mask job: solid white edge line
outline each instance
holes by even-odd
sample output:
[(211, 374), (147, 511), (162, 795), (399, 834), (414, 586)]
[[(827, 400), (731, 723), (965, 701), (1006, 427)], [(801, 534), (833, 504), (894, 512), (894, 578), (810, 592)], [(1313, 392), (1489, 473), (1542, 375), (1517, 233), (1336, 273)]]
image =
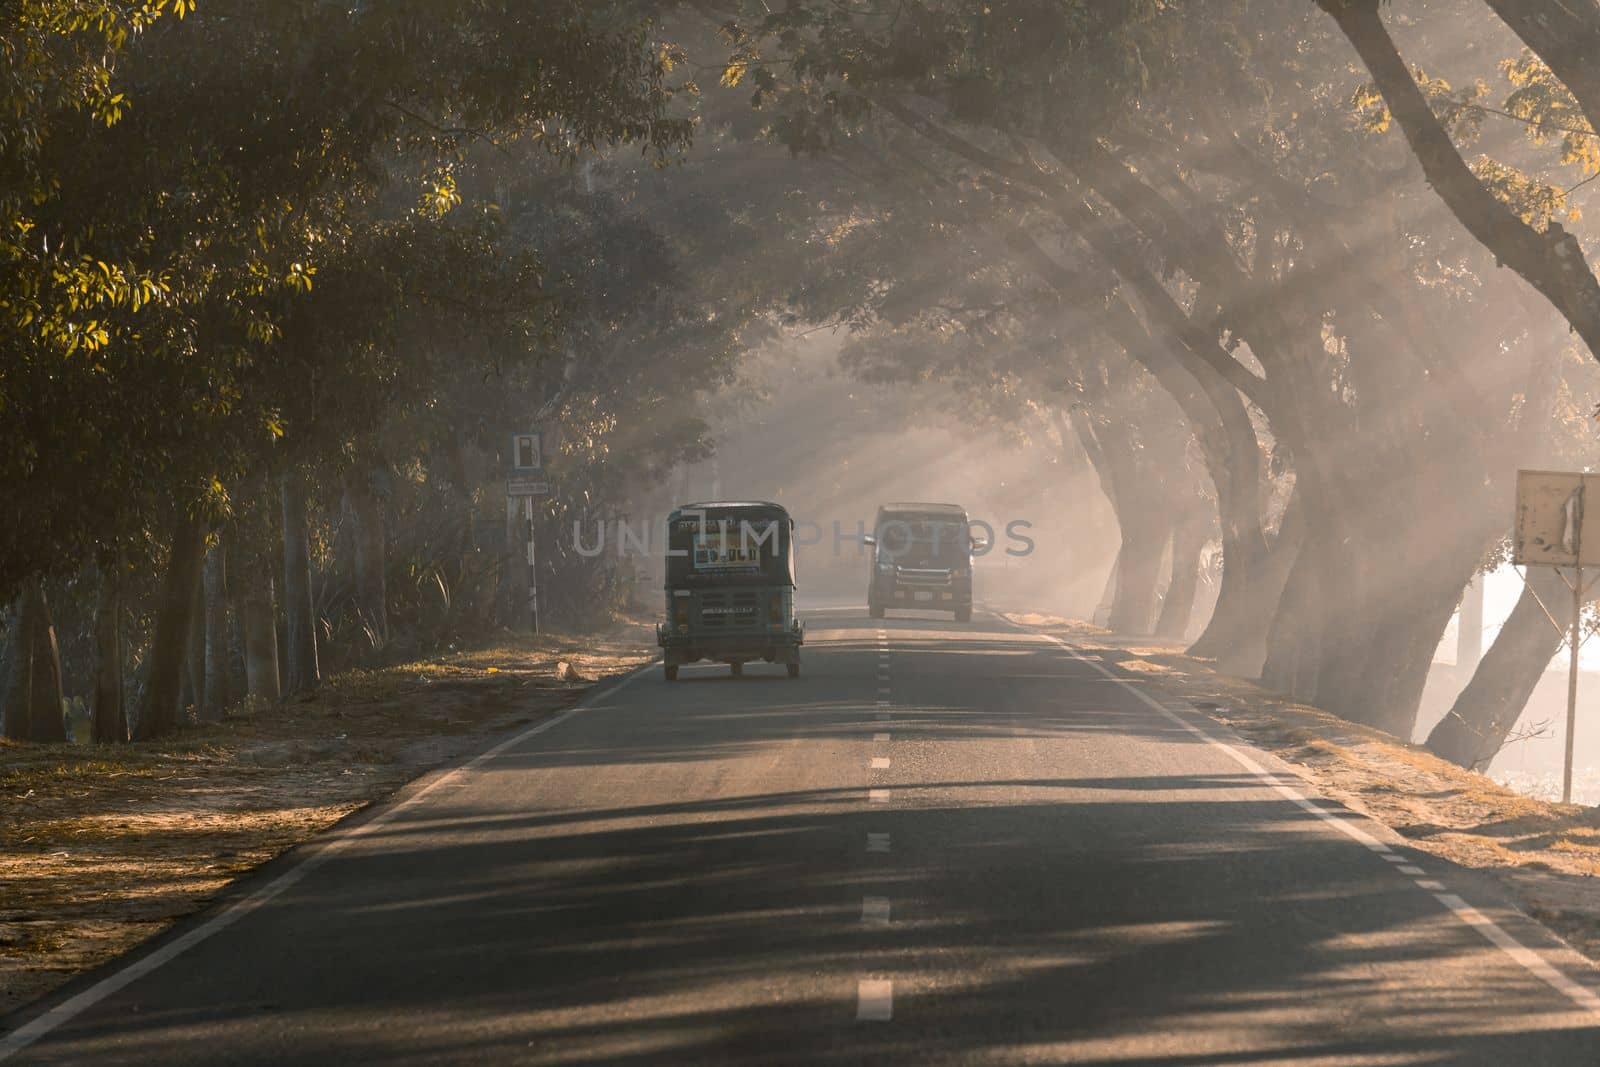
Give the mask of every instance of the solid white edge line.
[(1570, 978), (1552, 965), (1536, 952), (1523, 945), (1491, 919), (1481, 913), (1458, 895), (1447, 893), (1433, 893), (1434, 897), (1464, 923), (1470, 926), (1532, 974), (1588, 1011), (1600, 1015), (1600, 996)]
[(583, 698), (572, 707), (497, 744), (441, 775), (415, 792), (363, 822), (344, 830), (334, 829), (306, 841), (314, 850), (274, 879), (172, 941), (117, 970), (77, 994), (57, 1004), (0, 1039), (0, 1062), (12, 1057), (73, 1018), (142, 977), (154, 971), (273, 900), (354, 841), (383, 826), (444, 785), (477, 768), (524, 741), (556, 727), (595, 704), (602, 702), (647, 673), (658, 661), (653, 660), (634, 669), (614, 683)]
[[(1274, 776), (1247, 755), (1180, 716), (1135, 686), (1130, 685), (1099, 661), (1083, 654), (1060, 638), (1025, 627), (996, 612), (1008, 626), (1043, 638), (1120, 685), (1168, 720), (1219, 749), (1274, 791), (1349, 837), (1375, 850), (1388, 851), (1385, 845), (1349, 820), (1329, 812), (1296, 791), (1279, 783)], [(1587, 1012), (1600, 1014), (1600, 996), (1568, 977), (1485, 915), (1475, 909), (1459, 896), (1434, 892), (1434, 897), (1461, 921), (1472, 928), (1531, 974)]]

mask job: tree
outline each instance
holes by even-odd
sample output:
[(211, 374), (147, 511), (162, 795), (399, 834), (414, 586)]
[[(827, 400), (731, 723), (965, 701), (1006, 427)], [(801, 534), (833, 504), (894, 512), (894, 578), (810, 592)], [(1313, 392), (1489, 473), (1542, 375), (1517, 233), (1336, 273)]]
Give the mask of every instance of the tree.
[[(639, 142), (660, 159), (687, 139), (688, 123), (667, 115), (669, 58), (643, 36), (638, 12), (627, 5), (545, 4), (533, 13), (516, 4), (261, 5), (216, 0), (199, 11), (154, 0), (144, 4), (32, 4), (10, 25), (12, 49), (61, 83), (43, 96), (23, 77), (12, 86), (42, 118), (12, 143), (13, 202), (29, 209), (8, 232), (27, 235), (13, 252), (20, 279), (0, 348), (0, 407), (6, 414), (0, 478), (17, 510), (0, 545), (0, 587), (130, 542), (175, 511), (225, 517), (229, 489), (263, 466), (319, 460), (342, 447), (348, 433), (377, 423), (409, 366), (390, 341), (421, 312), (440, 324), (444, 270), (474, 264), (450, 283), (497, 273), (526, 287), (528, 256), (509, 266), (485, 231), (483, 211), (458, 208), (457, 175), (470, 145), (525, 142), (565, 160), (609, 142)], [(153, 663), (181, 665), (187, 653), (187, 629), (170, 623)], [(339, 319), (313, 297), (323, 287), (350, 298)], [(337, 405), (347, 422), (337, 434), (320, 434), (318, 423)], [(187, 16), (162, 33), (137, 33), (170, 10)], [(121, 50), (117, 65), (95, 66), (95, 45)], [(164, 710), (170, 699), (164, 677), (150, 688)], [(70, 121), (69, 106), (101, 119), (93, 125)], [(173, 589), (165, 603), (178, 611), (185, 591)], [(456, 308), (457, 322), (484, 309)]]
[[(1477, 282), (1472, 250), (1452, 246), (1426, 257), (1376, 230), (1374, 219), (1415, 239), (1432, 228), (1427, 209), (1362, 149), (1347, 115), (1327, 105), (1344, 71), (1332, 38), (1298, 13), (1254, 9), (1190, 11), (1167, 5), (975, 5), (950, 2), (913, 5), (891, 20), (871, 4), (788, 5), (783, 12), (755, 15), (736, 34), (729, 78), (750, 79), (763, 103), (781, 114), (771, 125), (800, 150), (821, 151), (880, 133), (870, 116), (885, 111), (959, 165), (984, 169), (1008, 195), (1032, 200), (1112, 272), (1210, 395), (1236, 390), (1265, 417), (1275, 458), (1292, 462), (1295, 491), (1309, 536), (1296, 554), (1265, 669), (1271, 682), (1347, 716), (1406, 733), (1415, 714), (1429, 659), (1464, 582), (1499, 531), (1494, 503), (1507, 487), (1480, 477), (1488, 454), (1524, 448), (1540, 424), (1523, 399), (1549, 395), (1547, 366), (1518, 366), (1493, 345), (1463, 373), (1451, 372), (1452, 348), (1442, 343)], [(1472, 518), (1443, 529), (1428, 516), (1463, 507)], [(1249, 571), (1249, 554), (1234, 550), (1227, 566)], [(1511, 326), (1504, 350), (1519, 352), (1520, 323)], [(1283, 568), (1256, 572), (1282, 581)]]

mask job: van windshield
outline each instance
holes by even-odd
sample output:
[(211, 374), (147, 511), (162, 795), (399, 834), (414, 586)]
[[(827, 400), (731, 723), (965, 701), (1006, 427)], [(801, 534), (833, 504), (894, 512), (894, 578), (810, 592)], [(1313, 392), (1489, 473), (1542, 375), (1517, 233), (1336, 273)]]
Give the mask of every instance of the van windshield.
[(966, 524), (946, 518), (935, 519), (893, 516), (885, 519), (879, 526), (876, 534), (880, 559), (889, 559), (902, 566), (924, 566), (953, 567), (965, 564), (969, 560), (970, 536)]

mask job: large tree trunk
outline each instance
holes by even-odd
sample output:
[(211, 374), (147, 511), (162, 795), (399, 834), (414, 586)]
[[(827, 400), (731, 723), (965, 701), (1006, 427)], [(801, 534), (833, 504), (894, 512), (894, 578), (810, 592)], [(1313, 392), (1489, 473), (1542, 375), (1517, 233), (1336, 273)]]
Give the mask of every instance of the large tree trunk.
[(1209, 623), (1190, 652), (1198, 656), (1217, 658), (1225, 670), (1238, 668), (1237, 649), (1250, 644), (1249, 635), (1266, 632), (1262, 617), (1270, 615), (1281, 586), (1258, 590), (1269, 549), (1263, 529), (1260, 445), (1250, 415), (1236, 390), (1199, 361), (1182, 362), (1172, 353), (1183, 349), (1182, 339), (1169, 334), (1159, 342), (1125, 303), (1118, 302), (1107, 312), (1107, 329), (1130, 356), (1151, 373), (1182, 410), (1202, 454), (1215, 494), (1224, 550), (1224, 571), (1221, 591)]
[(1151, 630), (1161, 563), (1170, 534), (1170, 528), (1161, 526), (1159, 534), (1143, 523), (1123, 531), (1116, 591), (1108, 623), (1109, 628), (1118, 634), (1149, 635)]
[(1108, 627), (1112, 606), (1115, 601), (1119, 571), (1121, 564), (1121, 551), (1120, 546), (1105, 581), (1102, 593), (1093, 611), (1090, 621), (1095, 626)]
[(306, 489), (303, 476), (292, 470), (284, 474), (281, 485), (284, 562), (284, 599), (287, 624), (287, 682), (284, 697), (289, 698), (313, 692), (320, 682), (316, 628), (310, 570)]
[(14, 659), (4, 698), (5, 735), (10, 739), (46, 743), (64, 743), (67, 739), (63, 711), (63, 690), (58, 645), (41, 578), (34, 577), (24, 586), (13, 643)]
[(123, 669), (121, 630), (122, 596), (121, 588), (122, 568), (120, 559), (111, 559), (101, 565), (101, 585), (95, 615), (95, 636), (96, 658), (94, 699), (91, 721), (92, 740), (97, 743), (125, 743), (129, 737)]
[(1435, 754), (1460, 766), (1482, 770), (1502, 747), (1554, 656), (1564, 643), (1565, 633), (1556, 626), (1571, 626), (1571, 596), (1567, 586), (1551, 568), (1530, 568), (1527, 586), (1465, 688), (1458, 695), (1451, 709), (1430, 733), (1426, 744)]
[(1253, 555), (1254, 549), (1249, 543), (1235, 544), (1232, 555), (1225, 539), (1221, 589), (1209, 624), (1189, 650), (1189, 655), (1216, 659), (1219, 671), (1244, 677), (1260, 677), (1266, 657), (1268, 640), (1289, 576), (1308, 534), (1299, 490), (1292, 495), (1274, 539), (1262, 558), (1241, 567), (1232, 562)]
[(230, 661), (226, 558), (224, 546), (220, 542), (211, 548), (204, 565), (204, 654), (204, 700), (199, 706), (199, 717), (210, 720), (219, 719), (232, 698), (229, 688), (229, 673)]
[(21, 666), (23, 651), (26, 647), (21, 626), (21, 597), (5, 608), (5, 640), (0, 649), (0, 736), (20, 740), (30, 725), (28, 715), (11, 710), (26, 707), (25, 701), (20, 695)]
[[(1494, 525), (1482, 520), (1482, 498), (1474, 499), (1470, 481), (1451, 493), (1452, 472), (1438, 461), (1426, 464), (1436, 489), (1407, 496), (1376, 479), (1362, 482), (1371, 488), (1363, 494), (1356, 483), (1331, 499), (1337, 518), (1324, 516), (1316, 555), (1321, 589), (1313, 619), (1320, 634), (1314, 688), (1296, 695), (1335, 715), (1411, 739), (1431, 663), (1463, 588), (1473, 575)], [(1441, 529), (1437, 516), (1447, 514), (1452, 503), (1462, 516), (1449, 529)]]
[(1375, 605), (1380, 612), (1356, 658), (1326, 666), (1319, 681), (1318, 706), (1349, 720), (1382, 729), (1406, 741), (1411, 740), (1431, 664), (1455, 606), (1456, 594), (1447, 583), (1430, 583), (1412, 590), (1409, 604), (1402, 607), (1392, 603)]
[(137, 740), (157, 739), (172, 734), (180, 724), (180, 699), (193, 624), (193, 617), (204, 564), (206, 531), (204, 524), (196, 518), (184, 517), (177, 525), (172, 542), (168, 569), (164, 581), (149, 658), (150, 666), (141, 708), (133, 730)]
[(29, 705), (30, 709), (32, 740), (50, 743), (63, 743), (68, 740), (64, 717), (64, 691), (59, 649), (52, 617), (41, 579), (35, 579), (27, 595), (32, 604), (33, 621), (30, 626), (32, 649)]
[(1324, 532), (1313, 529), (1290, 567), (1278, 605), (1273, 614), (1261, 676), (1262, 685), (1302, 702), (1315, 700), (1321, 644), (1320, 614), (1322, 606)]
[[(1277, 583), (1267, 574), (1260, 589), (1257, 577), (1268, 555), (1261, 508), (1261, 454), (1256, 431), (1235, 383), (1217, 372), (1217, 366), (1231, 364), (1231, 357), (1217, 351), (1214, 341), (1202, 344), (1194, 332), (1185, 330), (1170, 297), (1149, 308), (1158, 327), (1154, 337), (1140, 316), (1120, 297), (1109, 303), (1102, 324), (1133, 360), (1146, 369), (1180, 407), (1200, 447), (1215, 491), (1224, 547), (1224, 575), (1216, 609), (1191, 654), (1219, 659), (1226, 670), (1259, 667), (1267, 622), (1277, 601), (1286, 567), (1279, 569)], [(1040, 275), (1063, 292), (1077, 291), (1077, 281), (1020, 227), (1008, 241)], [(1115, 493), (1102, 471), (1101, 481), (1115, 508)], [(1096, 463), (1097, 446), (1085, 440), (1085, 450)], [(1237, 654), (1240, 648), (1256, 649), (1241, 661)], [(1081, 438), (1085, 434), (1079, 420), (1073, 420)]]
[(1181, 523), (1174, 529), (1171, 546), (1171, 574), (1156, 626), (1157, 635), (1181, 641), (1188, 631), (1192, 617), (1199, 583), (1201, 554), (1209, 538), (1209, 525), (1204, 521), (1193, 519)]
[(226, 541), (227, 550), (225, 562), (228, 578), (228, 598), (229, 610), (228, 641), (229, 655), (227, 672), (229, 693), (232, 700), (239, 700), (249, 693), (247, 677), (246, 636), (243, 605), (243, 588), (247, 579), (238, 537), (234, 536)]
[(190, 708), (197, 717), (205, 703), (205, 628), (206, 594), (204, 583), (204, 559), (201, 560), (201, 579), (196, 583), (193, 594), (194, 599), (190, 614), (190, 631), (187, 643), (187, 654), (185, 662), (184, 685), (181, 690), (179, 708), (186, 713)]
[[(1226, 606), (1235, 618), (1220, 627), (1214, 625), (1222, 603), (1213, 612), (1213, 622), (1202, 636), (1228, 637), (1229, 643), (1214, 653), (1218, 670), (1245, 678), (1259, 678), (1267, 658), (1267, 642), (1293, 566), (1306, 542), (1306, 523), (1297, 494), (1292, 498), (1263, 561), (1247, 576), (1234, 584), (1234, 599)], [(1222, 592), (1227, 592), (1227, 561), (1222, 561)], [(1193, 657), (1197, 643), (1188, 652)]]
[(368, 478), (358, 475), (348, 479), (346, 491), (346, 515), (350, 526), (353, 549), (355, 602), (362, 622), (369, 632), (372, 646), (377, 649), (387, 643), (388, 635), (386, 573), (386, 534), (382, 501), (374, 491)]
[(242, 593), (240, 608), (243, 620), (247, 686), (250, 695), (274, 703), (281, 699), (280, 674), (273, 581), (270, 575), (261, 575)]

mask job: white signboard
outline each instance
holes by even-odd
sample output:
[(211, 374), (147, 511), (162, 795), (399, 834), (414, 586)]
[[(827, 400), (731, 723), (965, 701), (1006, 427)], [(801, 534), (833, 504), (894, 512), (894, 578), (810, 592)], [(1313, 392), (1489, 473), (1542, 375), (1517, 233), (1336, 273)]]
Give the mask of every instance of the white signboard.
[(511, 470), (517, 473), (539, 472), (543, 470), (543, 445), (541, 432), (527, 432), (512, 435)]
[(1600, 474), (1524, 470), (1518, 473), (1516, 513), (1513, 540), (1513, 562), (1520, 565), (1553, 566), (1600, 565)]
[(509, 497), (537, 497), (549, 495), (550, 485), (542, 476), (535, 474), (531, 475), (513, 474), (507, 477), (507, 493)]

